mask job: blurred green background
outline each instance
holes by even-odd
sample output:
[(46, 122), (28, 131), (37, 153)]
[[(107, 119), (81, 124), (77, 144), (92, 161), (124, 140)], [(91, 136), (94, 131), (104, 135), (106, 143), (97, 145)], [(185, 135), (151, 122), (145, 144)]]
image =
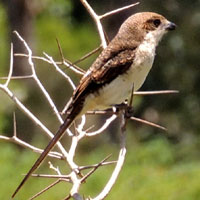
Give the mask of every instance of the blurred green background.
[[(140, 117), (167, 127), (168, 133), (134, 122), (129, 122), (127, 129), (127, 156), (125, 165), (116, 184), (107, 199), (145, 200), (149, 199), (168, 200), (200, 200), (200, 104), (200, 0), (191, 1), (183, 0), (167, 0), (163, 1), (153, 0), (149, 1), (141, 0), (139, 6), (120, 13), (103, 20), (104, 27), (110, 39), (114, 36), (123, 20), (135, 12), (148, 11), (158, 12), (177, 24), (177, 30), (166, 35), (159, 46), (153, 68), (141, 90), (156, 90), (175, 89), (181, 92), (175, 95), (166, 95), (139, 97), (134, 97), (134, 104), (135, 116)], [(25, 51), (22, 45), (11, 31), (17, 30), (26, 40), (33, 51), (34, 55), (43, 56), (44, 51), (57, 60), (61, 60), (55, 39), (59, 40), (65, 57), (73, 62), (88, 52), (97, 47), (100, 43), (96, 28), (91, 18), (78, 0), (46, 0), (40, 1), (0, 0), (0, 76), (7, 76), (9, 68), (9, 55), (11, 39), (14, 44), (15, 52), (20, 53)], [(39, 155), (10, 143), (0, 141), (0, 199), (9, 199), (12, 193), (22, 178), (21, 174), (25, 174)], [(13, 103), (4, 93), (0, 90), (0, 135), (12, 136), (13, 130), (13, 114), (15, 110), (17, 121), (17, 133), (20, 138), (38, 147), (44, 148), (48, 141), (41, 133), (40, 129), (33, 124)], [(116, 159), (119, 148), (119, 133), (118, 121), (110, 127), (106, 133), (90, 138), (84, 139), (77, 150), (76, 162), (80, 165), (95, 164), (112, 152), (112, 159)], [(16, 96), (51, 130), (55, 132), (59, 126), (59, 124), (38, 88), (32, 80), (12, 80), (10, 87)], [(54, 68), (43, 61), (35, 61), (36, 70), (39, 77), (59, 109), (62, 109), (72, 93), (71, 87), (61, 76), (56, 74)], [(93, 196), (99, 193), (108, 179), (114, 166), (108, 166), (100, 169), (88, 179), (81, 189), (81, 194)], [(36, 179), (32, 177), (15, 199), (26, 199), (50, 184), (53, 180)], [(123, 0), (90, 0), (89, 2), (97, 12), (100, 14), (137, 1)], [(68, 194), (69, 188), (68, 183), (61, 183), (37, 199), (62, 199)], [(14, 75), (22, 75), (29, 74), (30, 70), (25, 58), (15, 58)], [(84, 69), (88, 69), (97, 54), (78, 65)], [(67, 172), (65, 164), (52, 159), (55, 166), (59, 165), (63, 173)], [(37, 172), (52, 173), (46, 162)], [(77, 84), (80, 79), (63, 66), (60, 67), (72, 77)], [(69, 138), (65, 137), (62, 141), (69, 145)], [(102, 119), (95, 119), (95, 124), (99, 124)]]

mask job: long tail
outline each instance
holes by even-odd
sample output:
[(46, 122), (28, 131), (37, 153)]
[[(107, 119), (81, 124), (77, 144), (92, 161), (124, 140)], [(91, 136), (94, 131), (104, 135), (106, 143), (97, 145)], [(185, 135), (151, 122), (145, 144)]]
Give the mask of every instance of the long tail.
[(40, 156), (29, 171), (19, 185), (15, 191), (12, 196), (13, 199), (17, 193), (23, 185), (31, 175), (39, 166), (45, 158), (47, 155), (59, 140), (60, 140), (63, 135), (65, 131), (70, 125), (73, 121), (75, 117), (76, 116), (70, 115), (65, 119), (65, 120), (63, 124), (62, 124), (57, 132), (53, 138), (49, 143)]

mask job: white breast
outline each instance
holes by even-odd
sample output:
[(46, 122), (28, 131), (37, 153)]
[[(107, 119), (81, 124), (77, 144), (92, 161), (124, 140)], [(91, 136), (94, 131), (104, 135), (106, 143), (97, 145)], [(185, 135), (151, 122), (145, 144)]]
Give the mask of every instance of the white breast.
[(156, 43), (157, 42), (152, 39), (152, 35), (147, 35), (144, 41), (136, 50), (136, 54), (132, 65), (129, 70), (125, 73), (121, 75), (120, 75), (110, 83), (104, 86), (99, 92), (95, 94), (91, 94), (86, 97), (84, 108), (85, 106), (85, 108), (83, 112), (88, 110), (99, 109), (104, 109), (114, 104), (119, 104), (123, 102), (130, 94), (133, 85), (134, 83), (134, 91), (138, 90), (141, 87), (145, 80), (152, 66), (154, 59), (155, 53)]

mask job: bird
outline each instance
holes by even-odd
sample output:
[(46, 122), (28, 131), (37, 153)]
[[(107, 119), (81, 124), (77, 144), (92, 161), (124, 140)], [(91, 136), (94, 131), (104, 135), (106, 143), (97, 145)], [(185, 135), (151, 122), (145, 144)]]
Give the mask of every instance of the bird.
[(73, 94), (66, 110), (66, 117), (63, 124), (59, 128), (55, 135), (41, 154), (19, 185), (11, 197), (13, 198), (22, 186), (43, 161), (50, 151), (61, 138), (74, 120), (78, 118), (90, 110), (100, 110), (109, 108), (113, 105), (122, 103), (130, 95), (133, 85), (136, 92), (143, 84), (153, 64), (155, 56), (156, 48), (163, 35), (169, 31), (175, 30), (176, 24), (168, 20), (163, 16), (157, 13), (151, 12), (140, 12), (130, 16), (121, 26), (118, 32), (108, 45), (100, 54), (85, 74), (81, 79), (79, 84), (73, 93)]

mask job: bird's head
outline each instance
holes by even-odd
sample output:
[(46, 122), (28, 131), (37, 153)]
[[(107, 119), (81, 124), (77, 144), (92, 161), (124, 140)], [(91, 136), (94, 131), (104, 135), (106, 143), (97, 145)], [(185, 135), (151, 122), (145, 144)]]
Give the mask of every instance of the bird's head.
[(156, 13), (150, 12), (143, 12), (132, 15), (128, 18), (121, 26), (118, 33), (118, 37), (121, 38), (126, 39), (126, 41), (131, 42), (131, 41), (138, 42), (142, 42), (147, 35), (148, 35), (149, 38), (153, 39), (158, 43), (166, 32), (173, 30), (175, 30), (176, 26), (175, 24), (169, 21), (163, 16)]

